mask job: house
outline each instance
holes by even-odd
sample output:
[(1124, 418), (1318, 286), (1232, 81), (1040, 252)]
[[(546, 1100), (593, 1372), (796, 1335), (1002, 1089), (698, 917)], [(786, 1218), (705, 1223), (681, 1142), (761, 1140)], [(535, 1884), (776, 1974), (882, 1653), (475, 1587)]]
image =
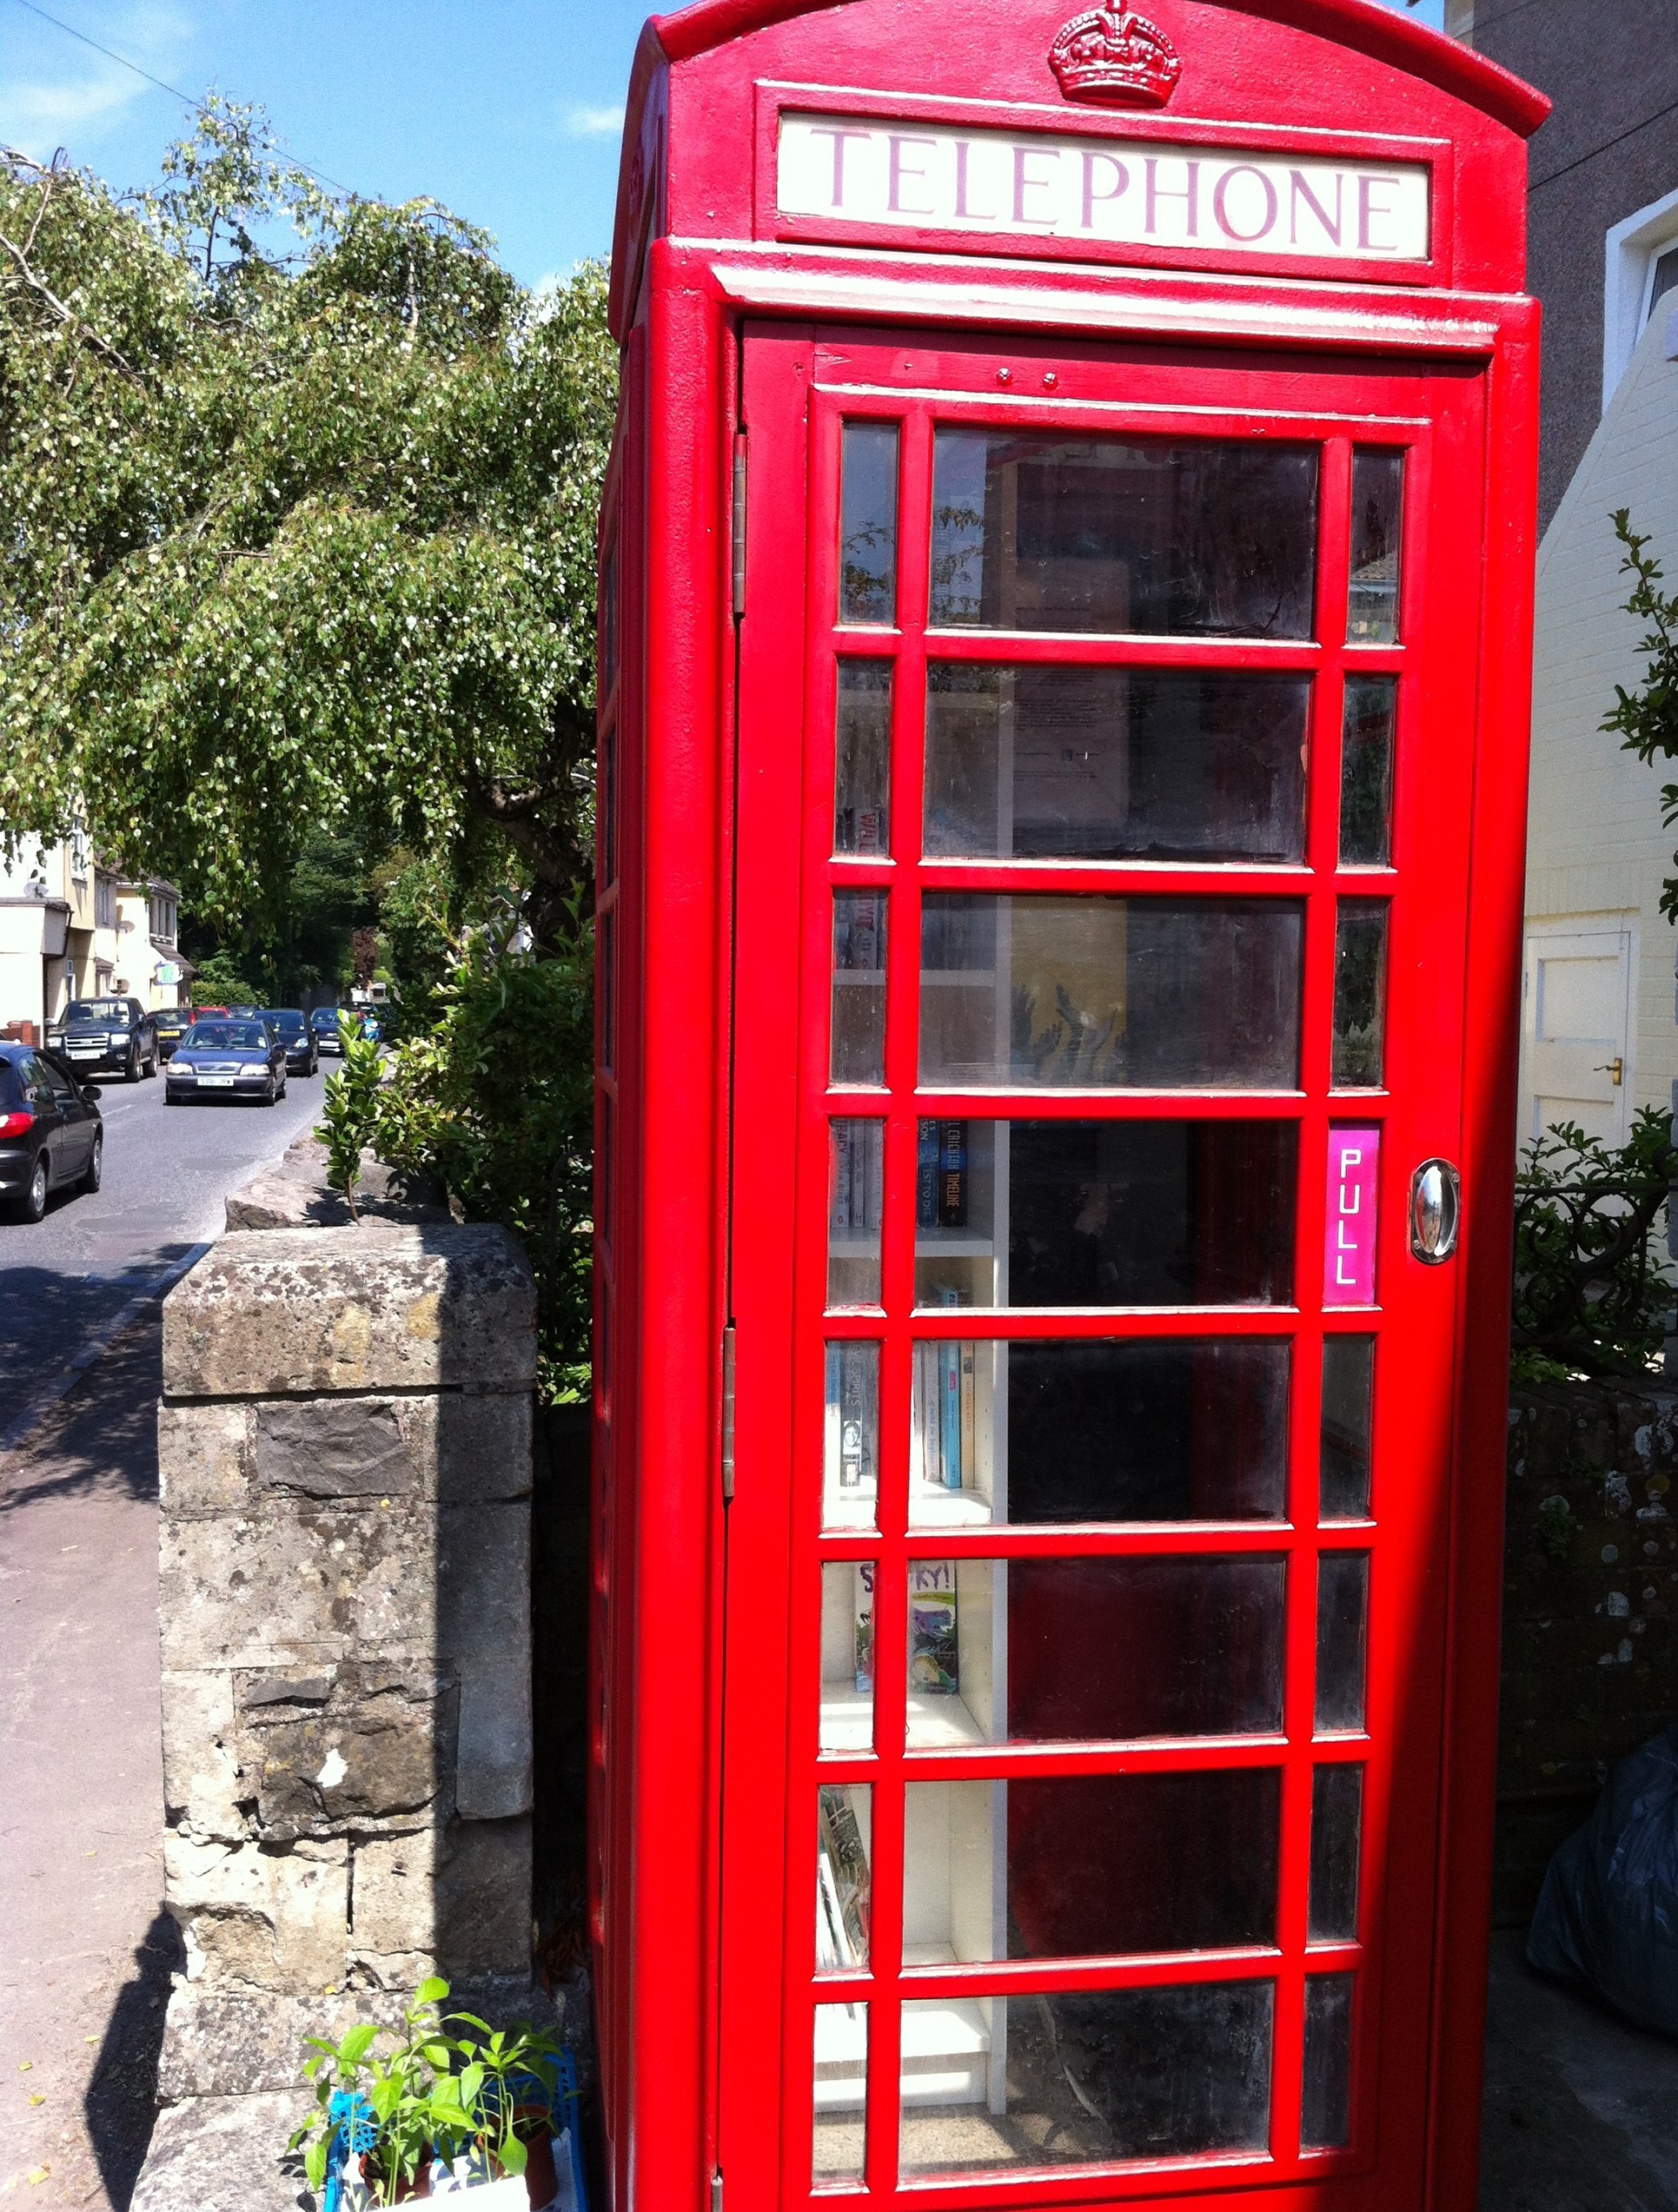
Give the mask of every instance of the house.
[(1576, 0), (1473, 0), (1471, 22), (1452, 23), (1482, 52), (1548, 92), (1555, 110), (1531, 142), (1528, 282), (1543, 304), (1538, 568), (1520, 1115), (1521, 1140), (1562, 1119), (1608, 1140), (1623, 1139), (1638, 1105), (1669, 1106), (1678, 1065), (1673, 972), (1678, 938), (1659, 908), (1678, 836), (1661, 825), (1660, 790), (1678, 767), (1645, 768), (1599, 727), (1619, 685), (1639, 683), (1642, 625), (1622, 611), (1629, 586), (1609, 516), (1624, 506), (1665, 566), (1668, 588), (1678, 583), (1678, 367), (1672, 356), (1678, 298), (1678, 56), (1668, 0), (1625, 0), (1592, 12), (1584, 36)]
[(138, 998), (149, 1011), (184, 1003), (191, 969), (180, 955), (177, 941), (179, 893), (176, 885), (158, 878), (139, 875), (122, 877), (116, 885), (117, 975), (112, 987), (121, 993)]
[(70, 998), (98, 996), (112, 989), (118, 973), (117, 875), (96, 858), (84, 824), (76, 821), (66, 838), (44, 847), (25, 839), (9, 859), (0, 853), (0, 1030), (40, 1042), (47, 1023), (58, 1021)]

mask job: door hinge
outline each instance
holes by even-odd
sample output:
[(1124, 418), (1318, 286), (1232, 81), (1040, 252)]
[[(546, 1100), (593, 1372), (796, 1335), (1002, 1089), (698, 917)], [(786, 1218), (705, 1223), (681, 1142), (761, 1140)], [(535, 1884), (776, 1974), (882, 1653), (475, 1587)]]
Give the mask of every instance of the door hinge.
[(733, 615), (737, 619), (744, 616), (746, 603), (747, 477), (747, 439), (745, 431), (736, 433), (733, 450), (732, 511), (732, 599)]
[(723, 2212), (723, 2178), (720, 2171), (713, 2174), (711, 2186), (711, 2212)]
[(724, 1328), (722, 1342), (722, 1494), (725, 1503), (732, 1500), (734, 1494), (735, 1463), (735, 1329), (732, 1324)]

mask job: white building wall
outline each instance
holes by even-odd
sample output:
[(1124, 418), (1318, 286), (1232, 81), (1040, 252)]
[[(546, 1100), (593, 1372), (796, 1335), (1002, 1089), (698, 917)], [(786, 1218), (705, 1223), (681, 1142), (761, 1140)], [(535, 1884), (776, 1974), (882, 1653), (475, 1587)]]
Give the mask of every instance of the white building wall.
[(1668, 1105), (1678, 1071), (1678, 1022), (1675, 1022), (1675, 929), (1659, 912), (1663, 880), (1678, 871), (1678, 835), (1661, 824), (1661, 785), (1678, 780), (1678, 760), (1646, 767), (1598, 725), (1614, 704), (1616, 682), (1635, 689), (1644, 665), (1636, 647), (1645, 626), (1623, 611), (1631, 580), (1623, 572), (1610, 516), (1623, 506), (1666, 566), (1668, 589), (1678, 589), (1678, 361), (1667, 359), (1668, 315), (1655, 314), (1541, 545), (1537, 570), (1533, 741), (1526, 902), (1529, 930), (1565, 922), (1635, 924), (1638, 944), (1629, 1073), (1635, 1104)]

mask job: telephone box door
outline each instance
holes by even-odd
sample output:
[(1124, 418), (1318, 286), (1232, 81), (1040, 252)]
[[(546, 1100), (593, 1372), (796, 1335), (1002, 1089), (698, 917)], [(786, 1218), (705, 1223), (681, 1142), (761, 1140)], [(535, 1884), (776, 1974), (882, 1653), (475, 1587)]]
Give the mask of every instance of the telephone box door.
[(729, 2212), (865, 2188), (877, 2203), (1034, 2205), (1271, 2189), (1281, 2203), (1418, 2205), (1426, 2142), (1458, 1287), (1462, 1023), (1482, 472), (1482, 383), (1452, 365), (763, 328), (744, 337), (746, 560), (740, 664), (731, 1288), (737, 1368), (725, 1659), (720, 2145)]

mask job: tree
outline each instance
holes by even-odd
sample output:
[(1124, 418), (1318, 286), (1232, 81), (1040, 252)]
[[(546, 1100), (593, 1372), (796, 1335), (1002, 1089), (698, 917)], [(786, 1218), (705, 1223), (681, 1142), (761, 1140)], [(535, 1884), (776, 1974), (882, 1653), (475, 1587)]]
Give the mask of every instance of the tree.
[[(368, 858), (400, 846), (441, 864), (452, 901), (511, 883), (539, 950), (574, 946), (577, 901), (590, 902), (595, 520), (614, 404), (615, 356), (605, 325), (604, 271), (589, 265), (539, 304), (496, 264), (485, 235), (428, 200), (398, 206), (331, 197), (283, 158), (262, 110), (211, 99), (153, 192), (122, 198), (90, 173), (4, 154), (0, 163), (0, 818), (13, 833), (55, 834), (79, 806), (113, 850), (171, 876), (199, 917), (220, 930), (273, 937), (284, 931), (291, 879), (312, 831), (352, 837)], [(282, 256), (271, 242), (289, 225), (295, 249)]]
[[(1629, 509), (1622, 508), (1612, 515), (1615, 535), (1625, 548), (1621, 570), (1635, 579), (1625, 607), (1649, 625), (1637, 648), (1645, 658), (1644, 679), (1635, 692), (1616, 683), (1616, 704), (1602, 719), (1602, 729), (1622, 735), (1623, 746), (1648, 765), (1678, 757), (1678, 596), (1662, 592), (1663, 566), (1648, 551), (1650, 538), (1632, 529)], [(1663, 823), (1669, 829), (1678, 825), (1678, 784), (1667, 784), (1660, 792)], [(1670, 920), (1678, 921), (1678, 875), (1663, 884), (1661, 910)]]

